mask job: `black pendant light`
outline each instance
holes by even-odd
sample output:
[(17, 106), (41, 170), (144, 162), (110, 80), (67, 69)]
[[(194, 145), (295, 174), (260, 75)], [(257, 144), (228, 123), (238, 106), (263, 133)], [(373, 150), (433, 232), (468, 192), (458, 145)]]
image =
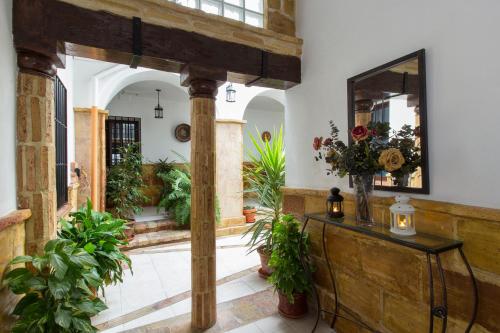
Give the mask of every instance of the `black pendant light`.
[(158, 104), (155, 108), (155, 118), (158, 119), (163, 119), (163, 108), (160, 106), (159, 95), (161, 91), (160, 89), (156, 89), (158, 96)]
[(236, 91), (233, 87), (232, 83), (230, 83), (226, 88), (226, 102), (233, 103), (236, 101)]

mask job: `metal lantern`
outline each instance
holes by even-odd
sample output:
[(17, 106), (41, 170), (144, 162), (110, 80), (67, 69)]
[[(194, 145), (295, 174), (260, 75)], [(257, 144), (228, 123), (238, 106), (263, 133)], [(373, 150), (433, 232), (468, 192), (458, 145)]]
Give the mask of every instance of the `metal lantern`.
[(403, 195), (399, 195), (395, 197), (396, 203), (390, 207), (391, 217), (391, 225), (390, 232), (400, 235), (407, 236), (416, 235), (415, 224), (415, 210), (413, 206), (409, 204), (410, 197)]
[(344, 216), (343, 209), (343, 201), (344, 199), (342, 195), (340, 195), (340, 189), (339, 189), (335, 187), (330, 190), (330, 194), (327, 199), (326, 204), (326, 211), (328, 216), (332, 218), (341, 218)]
[(160, 89), (156, 89), (158, 96), (158, 104), (155, 108), (155, 118), (158, 119), (163, 119), (163, 108), (160, 106), (159, 95), (161, 91)]
[(232, 83), (230, 83), (226, 88), (226, 102), (234, 103), (236, 100), (236, 91), (233, 87)]

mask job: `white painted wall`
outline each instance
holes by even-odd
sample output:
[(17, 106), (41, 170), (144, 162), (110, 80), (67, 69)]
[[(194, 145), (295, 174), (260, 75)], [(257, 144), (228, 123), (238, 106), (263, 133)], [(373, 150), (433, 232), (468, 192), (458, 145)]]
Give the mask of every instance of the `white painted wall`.
[(259, 156), (250, 138), (250, 134), (257, 138), (257, 128), (260, 134), (265, 131), (269, 131), (273, 135), (274, 130), (279, 131), (280, 127), (284, 124), (284, 106), (278, 102), (269, 98), (256, 97), (248, 106), (244, 114), (244, 118), (247, 122), (244, 126), (243, 134), (244, 154), (244, 161), (250, 161), (249, 152), (251, 152), (255, 156)]
[[(132, 85), (124, 89), (125, 94), (119, 94), (113, 98), (107, 108), (110, 116), (118, 116), (137, 117), (141, 118), (141, 130), (142, 152), (145, 159), (145, 163), (154, 162), (168, 157), (169, 161), (175, 160), (181, 162), (178, 156), (173, 153), (172, 150), (181, 154), (189, 160), (190, 156), (190, 142), (183, 143), (175, 139), (174, 132), (176, 126), (182, 123), (186, 123), (190, 124), (190, 109), (189, 98), (185, 92), (179, 88), (173, 86), (162, 82), (147, 81)], [(154, 119), (154, 109), (157, 104), (156, 87), (162, 90), (160, 97), (160, 103), (164, 109), (164, 119)]]
[(422, 48), (426, 48), (430, 174), (431, 194), (423, 198), (496, 208), (500, 207), (500, 177), (498, 173), (500, 162), (500, 138), (498, 133), (500, 118), (497, 96), (500, 90), (500, 62), (498, 58), (500, 43), (496, 42), (500, 24), (500, 2), (496, 0), (441, 0), (402, 1), (392, 0), (316, 0), (297, 2), (297, 20), (298, 36), (304, 39), (303, 72), (303, 83), (286, 92), (287, 111), (285, 115), (287, 154), (287, 185), (293, 187), (324, 188), (336, 185), (347, 191), (346, 179), (340, 181), (324, 174), (325, 165), (313, 162), (312, 140), (315, 135), (328, 135), (328, 120), (332, 119), (339, 125), (345, 139), (347, 139), (347, 107), (346, 78)]
[(15, 165), (16, 157), (15, 153), (16, 143), (16, 86), (17, 68), (15, 51), (13, 46), (12, 31), (12, 0), (4, 0), (0, 2), (0, 110), (2, 117), (0, 124), (0, 185), (1, 189), (0, 194), (0, 217), (16, 209), (16, 170)]

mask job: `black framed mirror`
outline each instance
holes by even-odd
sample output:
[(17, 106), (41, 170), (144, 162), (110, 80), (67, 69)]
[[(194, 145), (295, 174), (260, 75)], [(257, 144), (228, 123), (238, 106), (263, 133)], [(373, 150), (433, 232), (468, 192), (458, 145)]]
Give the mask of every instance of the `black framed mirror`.
[[(360, 125), (366, 126), (370, 123), (380, 122), (389, 123), (392, 135), (406, 131), (406, 137), (411, 139), (410, 150), (419, 155), (414, 159), (408, 158), (408, 172), (400, 174), (396, 177), (387, 171), (378, 172), (374, 178), (374, 186), (376, 190), (425, 194), (429, 194), (429, 175), (428, 152), (426, 91), (425, 56), (425, 50), (423, 49), (400, 58), (355, 76), (347, 80), (348, 94), (348, 118), (349, 130)], [(352, 138), (349, 136), (349, 143), (352, 144)], [(349, 184), (352, 188), (352, 178)]]

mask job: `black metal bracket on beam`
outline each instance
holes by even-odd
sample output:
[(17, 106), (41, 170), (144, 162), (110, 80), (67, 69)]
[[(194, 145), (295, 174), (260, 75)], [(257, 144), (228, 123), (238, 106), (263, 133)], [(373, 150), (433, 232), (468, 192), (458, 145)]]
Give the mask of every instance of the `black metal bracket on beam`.
[(133, 54), (130, 66), (130, 68), (136, 69), (140, 63), (142, 58), (143, 53), (142, 40), (142, 22), (141, 18), (137, 17), (133, 17), (132, 21), (133, 27), (133, 45), (132, 52)]
[(265, 51), (261, 51), (261, 65), (260, 76), (257, 78), (247, 83), (246, 86), (249, 87), (260, 80), (268, 77), (268, 53)]

